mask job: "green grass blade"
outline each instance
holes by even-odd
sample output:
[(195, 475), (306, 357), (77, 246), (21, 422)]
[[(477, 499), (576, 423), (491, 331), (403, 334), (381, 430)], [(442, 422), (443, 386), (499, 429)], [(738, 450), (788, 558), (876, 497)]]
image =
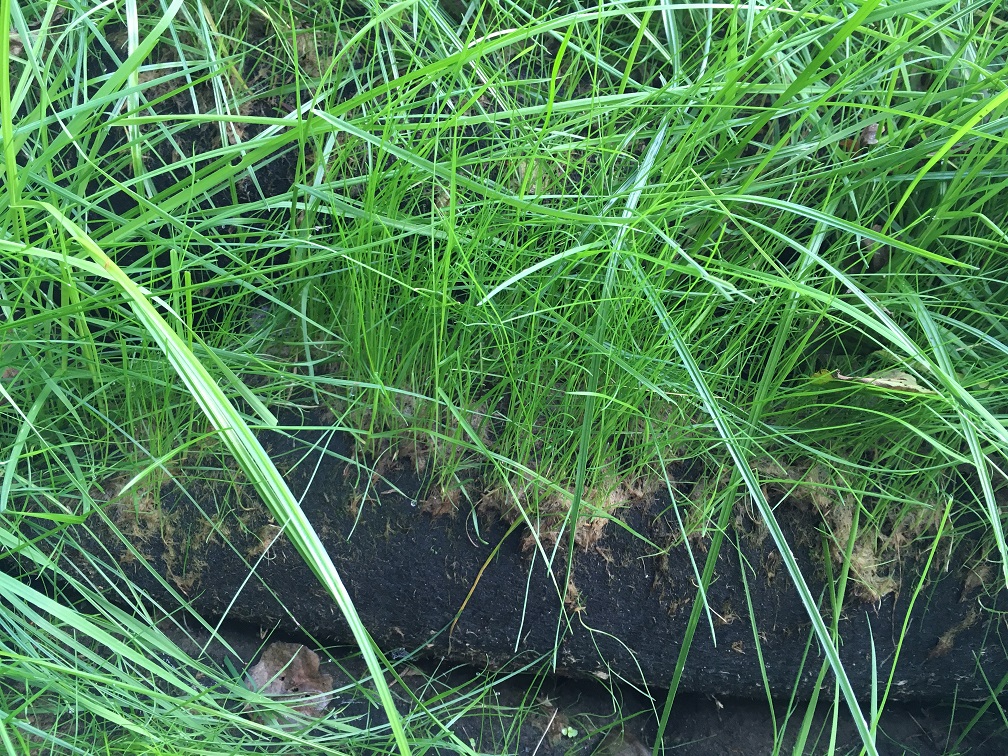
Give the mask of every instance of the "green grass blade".
[[(335, 600), (347, 621), (370, 671), (391, 725), (400, 753), (409, 756), (411, 749), (372, 641), (361, 621), (341, 579), (323, 544), (281, 475), (255, 435), (230, 403), (218, 385), (184, 342), (155, 309), (145, 294), (101, 249), (79, 226), (50, 204), (45, 202), (36, 204), (47, 211), (120, 288), (137, 317), (160, 347), (237, 461), (303, 558)], [(73, 265), (77, 260), (71, 257), (67, 260)]]

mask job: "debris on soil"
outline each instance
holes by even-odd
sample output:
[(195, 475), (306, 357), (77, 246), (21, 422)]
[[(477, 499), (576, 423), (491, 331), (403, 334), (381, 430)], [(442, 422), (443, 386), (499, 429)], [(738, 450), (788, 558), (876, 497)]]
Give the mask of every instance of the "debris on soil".
[(642, 743), (630, 732), (613, 729), (604, 739), (596, 752), (596, 756), (650, 756), (651, 750)]
[(269, 697), (291, 703), (294, 710), (306, 716), (313, 717), (322, 716), (332, 700), (333, 681), (330, 675), (320, 671), (320, 660), (317, 654), (301, 644), (282, 642), (275, 642), (266, 648), (257, 664), (250, 668), (246, 682), (250, 690), (258, 691)]

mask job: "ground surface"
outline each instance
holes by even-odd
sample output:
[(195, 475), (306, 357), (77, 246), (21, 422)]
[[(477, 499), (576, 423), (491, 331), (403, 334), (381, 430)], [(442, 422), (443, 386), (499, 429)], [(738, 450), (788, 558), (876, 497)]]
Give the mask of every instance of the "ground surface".
[[(508, 520), (472, 510), (439, 515), (430, 511), (437, 503), (406, 459), (368, 480), (355, 475), (355, 451), (345, 438), (326, 436), (330, 455), (285, 470), (296, 494), (308, 490), (302, 504), (328, 547), (369, 630), (389, 657), (397, 660), (415, 650), (404, 679), (427, 689), (474, 685), (482, 670), (494, 678), (492, 715), (475, 710), (452, 725), (454, 733), (486, 753), (643, 755), (639, 744), (653, 745), (665, 693), (660, 687), (675, 662), (695, 588), (684, 550), (646, 557), (639, 534), (655, 541), (669, 534), (659, 504), (627, 506), (623, 527), (611, 523), (594, 547), (578, 550), (574, 578), (578, 591), (577, 606), (568, 606), (574, 623), (561, 649), (559, 676), (505, 676), (517, 665), (541, 671), (560, 617), (558, 592), (546, 569), (529, 569), (533, 559), (519, 528), (508, 534)], [(788, 715), (787, 698), (797, 687), (799, 700), (808, 696), (823, 661), (814, 648), (804, 661), (809, 625), (784, 576), (766, 576), (772, 546), (745, 540), (749, 525), (739, 524), (734, 532), (747, 564), (761, 567), (743, 586), (736, 547), (726, 547), (708, 598), (717, 615), (715, 647), (703, 621), (697, 632), (663, 743), (672, 752), (702, 754), (793, 752), (808, 706), (798, 702)], [(245, 669), (271, 640), (305, 640), (314, 646), (347, 639), (346, 627), (310, 573), (254, 500), (243, 501), (233, 484), (189, 488), (210, 518), (170, 487), (159, 500), (109, 510), (112, 520), (140, 546), (141, 554), (207, 617), (227, 615), (236, 628), (234, 668)], [(998, 615), (973, 616), (978, 596), (965, 589), (964, 574), (949, 567), (937, 583), (924, 585), (904, 636), (890, 701), (885, 707), (877, 741), (881, 754), (1006, 753), (1008, 740), (996, 706), (957, 743), (971, 719), (984, 697), (984, 679), (996, 686), (1005, 658)], [(915, 592), (908, 590), (872, 606), (852, 596), (840, 621), (843, 655), (858, 692), (869, 692), (872, 643), (879, 662), (880, 686), (885, 684), (905, 612)], [(824, 703), (809, 724), (804, 753), (830, 753), (834, 708)], [(837, 708), (835, 753), (858, 752), (859, 737), (844, 706)], [(750, 603), (758, 629), (766, 679), (778, 700), (771, 716), (748, 615)], [(135, 581), (156, 596), (158, 589), (138, 563), (119, 555)], [(639, 668), (651, 683), (651, 700), (623, 682)], [(364, 669), (351, 658), (332, 677), (347, 682)], [(193, 529), (207, 521), (222, 523), (213, 532)], [(361, 716), (381, 718), (375, 710), (362, 704)], [(279, 460), (286, 442), (272, 439)], [(323, 640), (307, 641), (300, 628)], [(610, 733), (626, 730), (625, 742)], [(801, 545), (799, 530), (788, 533)]]
[[(643, 756), (649, 752), (657, 731), (657, 714), (647, 698), (628, 686), (608, 686), (596, 681), (573, 680), (555, 676), (520, 675), (499, 679), (483, 698), (487, 706), (453, 723), (451, 731), (483, 753), (549, 756)], [(807, 706), (798, 702), (789, 717), (786, 702), (776, 702), (772, 716), (766, 700), (758, 701), (685, 694), (679, 697), (672, 710), (664, 740), (665, 753), (710, 756), (792, 753)], [(957, 743), (977, 707), (961, 705), (958, 710), (933, 702), (896, 704), (887, 707), (880, 726), (877, 743), (880, 754), (914, 754), (922, 756), (945, 754), (995, 754), (1008, 752), (1008, 730), (992, 710)], [(421, 695), (460, 686), (475, 689), (474, 680), (483, 679), (484, 670), (441, 662), (403, 663), (398, 667), (405, 680)], [(229, 625), (223, 632), (236, 655), (230, 659), (237, 670), (258, 658), (272, 639), (261, 640), (257, 631)], [(834, 708), (821, 704), (811, 721), (803, 754), (829, 754)], [(366, 676), (363, 664), (348, 651), (334, 648), (322, 665), (337, 687), (350, 681), (352, 675)], [(859, 753), (860, 740), (847, 712), (839, 707), (834, 753)], [(381, 720), (380, 712), (357, 699), (344, 699), (333, 703), (359, 712), (361, 719)], [(226, 654), (219, 645), (210, 645), (210, 654), (221, 661)], [(656, 689), (654, 706), (661, 709), (666, 691)], [(191, 638), (179, 638), (180, 644), (196, 650)], [(571, 726), (577, 734), (563, 734)]]
[[(481, 505), (476, 482), (469, 486), (473, 503), (446, 502), (417, 476), (408, 458), (388, 466), (355, 465), (360, 455), (346, 437), (312, 431), (303, 437), (316, 451), (305, 456), (302, 446), (281, 438), (268, 439), (277, 458), (299, 464), (285, 468), (290, 484), (332, 557), (366, 626), (383, 650), (418, 649), (426, 657), (512, 668), (551, 654), (560, 631), (558, 669), (569, 676), (628, 679), (657, 686), (670, 685), (698, 590), (689, 551), (677, 538), (666, 497), (630, 497), (592, 542), (575, 547), (573, 572), (564, 589), (566, 562), (562, 549), (549, 570), (539, 548), (529, 542), (526, 523)], [(828, 596), (834, 585), (823, 567), (823, 537), (809, 513), (781, 505), (777, 512), (827, 624), (836, 621), (845, 670), (857, 695), (867, 700), (875, 684), (893, 700), (981, 699), (1008, 673), (1001, 614), (1004, 592), (988, 596), (972, 583), (966, 557), (958, 550), (920, 580), (927, 552), (909, 555), (898, 567), (903, 588), (869, 602), (851, 588), (835, 616)], [(201, 614), (289, 632), (304, 630), (332, 642), (352, 642), (348, 629), (329, 598), (261, 504), (235, 483), (173, 485), (141, 501), (110, 506), (113, 523)], [(717, 697), (764, 698), (767, 687), (778, 697), (812, 695), (823, 664), (805, 607), (776, 557), (775, 547), (741, 506), (721, 549), (706, 597), (707, 607), (694, 634), (680, 688)], [(106, 541), (137, 585), (172, 605), (163, 588), (110, 533)], [(690, 539), (689, 546), (701, 569), (711, 544), (710, 537)]]

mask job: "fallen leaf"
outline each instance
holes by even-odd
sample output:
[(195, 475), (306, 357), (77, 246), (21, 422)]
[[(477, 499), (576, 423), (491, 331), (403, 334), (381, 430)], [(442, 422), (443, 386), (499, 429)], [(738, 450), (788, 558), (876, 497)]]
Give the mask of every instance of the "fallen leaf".
[(12, 30), (9, 33), (9, 53), (10, 57), (17, 57), (21, 55), (25, 49), (18, 33)]
[(860, 154), (868, 148), (878, 144), (878, 135), (879, 127), (877, 123), (871, 123), (863, 128), (856, 138), (843, 139), (839, 141), (839, 146), (845, 151), (852, 154)]
[(645, 746), (635, 737), (630, 732), (611, 731), (603, 740), (596, 752), (597, 756), (650, 756), (652, 750)]
[[(901, 370), (891, 370), (863, 377), (847, 376), (838, 372), (830, 374), (833, 380), (845, 382), (861, 383), (882, 389), (929, 395), (937, 395), (936, 391), (920, 385), (914, 376)], [(817, 383), (823, 378), (818, 372), (813, 378)]]
[(873, 123), (866, 126), (861, 132), (859, 141), (862, 146), (874, 145), (878, 143), (878, 123)]
[(246, 683), (250, 690), (258, 691), (269, 697), (290, 703), (296, 711), (307, 716), (319, 716), (323, 714), (331, 701), (332, 677), (320, 671), (319, 655), (300, 644), (276, 642), (266, 648), (257, 664), (250, 668)]

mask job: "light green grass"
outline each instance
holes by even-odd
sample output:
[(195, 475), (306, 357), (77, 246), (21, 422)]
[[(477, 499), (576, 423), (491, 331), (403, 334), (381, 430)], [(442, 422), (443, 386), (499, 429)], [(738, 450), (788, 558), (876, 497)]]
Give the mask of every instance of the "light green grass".
[[(51, 568), (50, 544), (76, 548), (63, 526), (95, 514), (94, 489), (122, 475), (161, 477), (228, 448), (283, 521), (297, 510), (248, 430), (270, 424), (279, 406), (324, 404), (368, 449), (393, 444), (428, 458), (447, 489), (473, 468), (510, 492), (529, 523), (541, 502), (526, 491), (565, 499), (569, 512), (559, 543), (573, 543), (572, 524), (622, 481), (666, 481), (670, 463), (692, 461), (712, 493), (681, 511), (684, 525), (713, 539), (699, 577), (707, 582), (735, 503), (745, 491), (788, 557), (765, 490), (814, 483), (834, 505), (853, 509), (855, 527), (834, 533), (844, 578), (870, 592), (879, 588), (851, 557), (855, 537), (907, 536), (931, 552), (948, 518), (975, 511), (986, 553), (1004, 582), (1008, 567), (997, 489), (1005, 486), (1008, 398), (1007, 90), (1008, 16), (997, 2), (696, 4), (370, 3), (139, 3), (94, 7), (68, 2), (26, 6), (2, 0), (0, 18), (18, 35), (0, 57), (5, 185), (0, 195), (0, 373), (3, 473), (0, 506), (2, 547), (35, 559), (23, 574)], [(847, 702), (867, 693), (884, 704), (886, 690), (852, 691), (834, 650), (837, 639), (792, 560), (788, 566)], [(5, 665), (17, 670), (25, 642), (61, 648), (56, 628), (21, 620), (4, 625)], [(130, 730), (140, 693), (131, 702), (82, 698), (90, 717)], [(24, 708), (40, 690), (71, 698), (73, 674), (54, 662), (52, 682), (22, 690)], [(66, 621), (96, 614), (95, 643), (111, 608), (62, 603)], [(309, 526), (300, 535), (310, 562), (339, 585)], [(22, 593), (4, 617), (51, 608), (37, 593)], [(856, 714), (869, 752), (876, 725)], [(200, 388), (192, 383), (192, 359), (207, 368)], [(701, 591), (690, 627), (706, 621)], [(224, 727), (215, 708), (199, 727)], [(94, 267), (98, 249), (119, 265)], [(28, 544), (40, 522), (50, 540)]]

